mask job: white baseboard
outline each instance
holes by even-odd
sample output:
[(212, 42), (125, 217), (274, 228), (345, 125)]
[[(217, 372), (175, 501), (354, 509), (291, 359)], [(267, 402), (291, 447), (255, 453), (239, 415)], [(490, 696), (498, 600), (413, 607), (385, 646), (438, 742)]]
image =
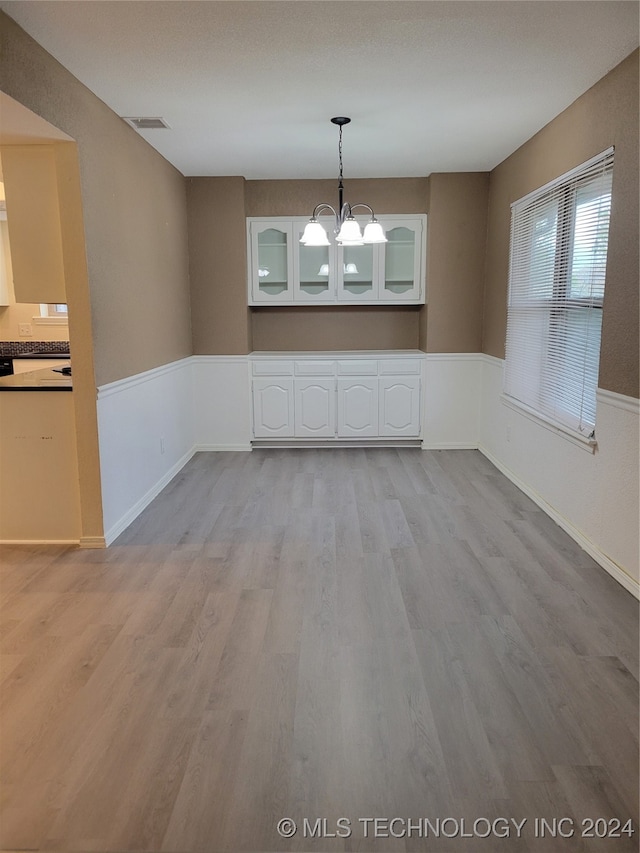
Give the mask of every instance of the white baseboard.
[(194, 447), (194, 452), (232, 452), (251, 451), (253, 446), (249, 443), (241, 443), (237, 444), (199, 444)]
[(560, 526), (568, 535), (620, 584), (638, 599), (640, 599), (640, 584), (605, 554), (598, 549), (596, 545), (570, 522), (560, 514), (543, 498), (496, 458), (488, 449), (480, 445), (479, 450), (492, 464)]
[(157, 496), (186, 464), (193, 456), (196, 451), (194, 446), (176, 463), (141, 497), (105, 534), (104, 538), (106, 546), (109, 546), (138, 516)]
[(478, 448), (477, 441), (476, 443), (467, 441), (455, 442), (439, 442), (423, 441), (421, 447), (424, 450), (477, 450)]

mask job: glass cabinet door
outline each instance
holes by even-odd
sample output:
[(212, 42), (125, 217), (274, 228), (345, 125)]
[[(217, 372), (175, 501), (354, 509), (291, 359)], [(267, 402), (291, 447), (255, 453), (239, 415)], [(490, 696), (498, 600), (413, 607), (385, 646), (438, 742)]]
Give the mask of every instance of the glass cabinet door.
[(376, 299), (376, 278), (378, 263), (374, 245), (368, 245), (339, 247), (337, 251), (337, 271), (338, 297), (339, 301), (360, 302), (370, 302)]
[[(306, 222), (294, 227), (294, 293), (296, 302), (312, 302), (335, 301), (336, 280), (335, 275), (335, 244), (332, 240), (330, 246), (306, 246), (298, 242), (304, 231)], [(327, 222), (321, 217), (320, 222), (327, 230), (330, 236), (333, 228), (333, 220)]]
[(292, 279), (292, 265), (291, 261), (293, 228), (290, 221), (273, 221), (268, 224), (253, 223), (251, 236), (252, 244), (252, 256), (254, 267), (252, 271), (253, 297), (254, 302), (274, 303), (291, 302), (293, 298)]
[(421, 264), (420, 249), (422, 234), (422, 222), (418, 220), (408, 220), (401, 223), (383, 223), (388, 243), (381, 245), (384, 258), (384, 274), (379, 297), (381, 301), (398, 301), (409, 300), (414, 301), (420, 298), (421, 288)]

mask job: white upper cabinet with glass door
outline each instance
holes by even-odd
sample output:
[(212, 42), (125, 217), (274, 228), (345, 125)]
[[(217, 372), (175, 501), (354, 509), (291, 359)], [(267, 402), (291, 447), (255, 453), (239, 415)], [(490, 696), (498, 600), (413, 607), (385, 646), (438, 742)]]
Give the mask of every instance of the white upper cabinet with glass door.
[(270, 219), (252, 223), (249, 233), (250, 255), (251, 260), (250, 271), (250, 301), (255, 304), (280, 304), (293, 302), (293, 222), (289, 219)]
[(389, 221), (382, 223), (387, 237), (387, 242), (381, 245), (381, 267), (379, 300), (385, 302), (415, 302), (420, 300), (424, 277), (422, 263), (424, 253), (421, 250), (423, 223), (420, 218), (403, 221)]
[(339, 302), (362, 303), (377, 302), (379, 262), (378, 246), (371, 244), (363, 245), (339, 246), (337, 250), (337, 294)]
[[(294, 302), (312, 304), (334, 302), (336, 295), (336, 282), (335, 269), (336, 247), (334, 241), (327, 246), (311, 246), (303, 245), (300, 241), (305, 228), (306, 220), (293, 222), (293, 254), (294, 258), (293, 281)], [(320, 222), (330, 232), (333, 227), (333, 219), (320, 218)]]
[[(407, 215), (395, 214), (379, 218), (388, 239), (385, 243), (340, 246), (336, 244), (331, 218), (320, 217), (320, 221), (327, 231), (329, 245), (309, 246), (300, 243), (300, 238), (308, 221), (306, 217), (248, 219), (249, 304), (255, 305), (392, 304), (416, 305), (425, 303), (426, 239), (426, 215)], [(367, 221), (364, 217), (360, 223), (363, 228)]]

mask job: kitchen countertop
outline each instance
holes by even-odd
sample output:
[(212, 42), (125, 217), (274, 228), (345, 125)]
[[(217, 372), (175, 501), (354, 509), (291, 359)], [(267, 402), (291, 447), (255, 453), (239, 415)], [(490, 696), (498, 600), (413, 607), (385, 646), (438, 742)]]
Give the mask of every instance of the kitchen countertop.
[(0, 377), (0, 392), (11, 391), (71, 391), (73, 387), (71, 376), (66, 376), (49, 368), (43, 368), (34, 371), (30, 371), (18, 374)]
[(59, 359), (70, 358), (70, 352), (46, 352), (38, 351), (36, 352), (28, 352), (16, 354), (17, 355), (7, 356), (14, 360), (23, 359)]

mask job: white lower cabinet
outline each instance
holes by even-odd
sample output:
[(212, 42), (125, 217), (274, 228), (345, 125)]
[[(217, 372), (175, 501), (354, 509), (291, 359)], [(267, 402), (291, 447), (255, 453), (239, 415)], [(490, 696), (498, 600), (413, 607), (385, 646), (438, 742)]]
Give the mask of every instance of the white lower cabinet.
[(337, 436), (346, 438), (375, 437), (379, 436), (378, 423), (378, 378), (368, 377), (364, 378), (337, 378)]
[(394, 436), (417, 437), (420, 432), (420, 378), (416, 376), (400, 377), (384, 376), (379, 378), (379, 428), (381, 436)]
[(281, 438), (294, 436), (294, 403), (293, 380), (286, 378), (263, 379), (259, 378), (253, 380), (253, 400), (254, 432), (255, 438)]
[(294, 435), (305, 438), (328, 437), (333, 438), (335, 434), (335, 379), (296, 379), (294, 383), (295, 394), (294, 401)]
[(254, 440), (282, 439), (366, 441), (385, 438), (418, 439), (421, 433), (421, 384), (424, 356), (413, 351), (377, 353), (330, 353), (296, 354), (295, 358), (287, 359), (283, 353), (261, 353), (252, 355), (252, 383)]

